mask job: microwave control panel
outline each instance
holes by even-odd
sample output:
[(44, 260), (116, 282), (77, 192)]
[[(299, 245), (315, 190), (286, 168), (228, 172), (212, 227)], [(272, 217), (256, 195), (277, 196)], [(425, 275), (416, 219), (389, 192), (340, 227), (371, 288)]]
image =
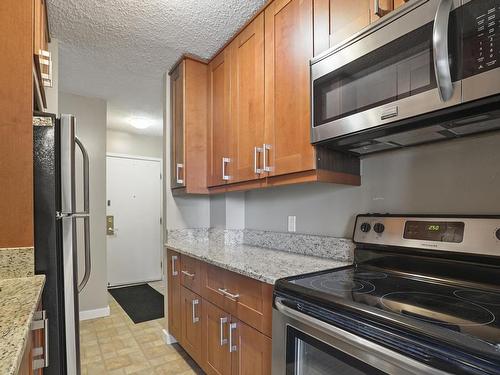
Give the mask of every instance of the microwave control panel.
[(463, 54), (464, 52), (464, 78), (481, 73), (488, 70), (494, 69), (500, 66), (500, 0), (486, 0), (474, 1), (467, 2), (463, 7), (464, 27)]

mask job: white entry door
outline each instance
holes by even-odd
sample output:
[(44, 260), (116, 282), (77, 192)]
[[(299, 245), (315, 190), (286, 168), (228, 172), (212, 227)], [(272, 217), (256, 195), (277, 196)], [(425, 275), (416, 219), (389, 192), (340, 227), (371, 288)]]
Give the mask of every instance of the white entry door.
[(160, 160), (107, 155), (107, 212), (108, 218), (112, 216), (114, 224), (114, 233), (107, 232), (107, 258), (108, 280), (109, 286), (113, 286), (160, 280), (162, 276), (161, 213), (161, 164)]

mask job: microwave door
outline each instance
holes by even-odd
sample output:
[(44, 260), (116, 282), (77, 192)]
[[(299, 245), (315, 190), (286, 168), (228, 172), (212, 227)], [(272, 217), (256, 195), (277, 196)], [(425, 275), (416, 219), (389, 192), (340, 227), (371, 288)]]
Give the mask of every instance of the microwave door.
[(312, 61), (311, 69), (312, 85), (312, 143), (347, 135), (459, 104), (461, 103), (461, 84), (459, 75), (461, 54), (459, 28), (459, 2), (451, 0), (431, 0), (410, 2), (400, 10), (391, 15), (385, 17), (347, 43)]

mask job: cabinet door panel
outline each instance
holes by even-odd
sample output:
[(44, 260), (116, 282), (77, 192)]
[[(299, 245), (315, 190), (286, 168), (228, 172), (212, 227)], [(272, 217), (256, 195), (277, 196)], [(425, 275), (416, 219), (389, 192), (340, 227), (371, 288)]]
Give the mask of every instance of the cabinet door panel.
[(241, 322), (232, 321), (236, 324), (236, 328), (232, 333), (235, 347), (232, 353), (232, 375), (271, 375), (271, 361), (272, 343), (271, 339), (256, 330)]
[[(223, 179), (223, 158), (227, 158), (231, 159), (230, 148), (229, 144), (232, 136), (230, 125), (230, 50), (227, 48), (213, 59), (209, 66), (208, 73), (209, 97), (208, 101), (209, 111), (208, 160), (208, 186), (216, 186), (225, 184), (228, 181)], [(226, 175), (234, 174), (231, 161), (226, 164)]]
[(171, 93), (171, 187), (173, 188), (185, 186), (184, 153), (184, 66), (185, 62), (183, 60), (172, 73), (170, 77)]
[(265, 142), (271, 146), (267, 153), (266, 163), (272, 168), (270, 175), (278, 175), (314, 169), (315, 165), (313, 148), (310, 143), (310, 73), (309, 62), (313, 54), (313, 27), (312, 0), (276, 0), (265, 9), (265, 67), (266, 71), (265, 126)]
[(264, 139), (264, 15), (260, 14), (240, 33), (230, 45), (231, 55), (231, 109), (231, 124), (235, 131), (235, 137), (231, 139), (234, 150), (234, 170), (235, 178), (231, 182), (245, 181), (260, 178), (262, 174), (256, 172), (255, 163), (255, 156), (257, 156), (257, 168), (261, 166), (260, 153), (255, 154), (255, 147), (262, 147)]
[(197, 363), (201, 363), (202, 335), (202, 315), (203, 302), (201, 297), (187, 289), (181, 286), (181, 297), (182, 319), (182, 341), (181, 343), (183, 347)]
[(180, 255), (172, 250), (167, 250), (167, 276), (168, 298), (167, 308), (168, 316), (168, 329), (169, 333), (182, 343), (181, 307), (181, 295), (180, 272)]
[(182, 255), (181, 270), (180, 279), (181, 277), (181, 284), (185, 287), (191, 290), (196, 293), (200, 293), (201, 277), (201, 264), (198, 260)]
[(230, 315), (209, 302), (204, 301), (203, 309), (202, 324), (203, 329), (202, 338), (203, 336), (202, 351), (202, 368), (210, 375), (229, 375), (231, 372), (231, 355), (229, 351), (228, 336), (228, 327), (230, 323)]
[(224, 288), (225, 280), (227, 271), (207, 263), (203, 263), (202, 266), (201, 290), (201, 294), (205, 299), (221, 308), (224, 308), (225, 298), (223, 294), (220, 290)]
[[(272, 297), (273, 289), (271, 285), (258, 281), (248, 277), (231, 272), (227, 272), (225, 284), (225, 288), (228, 294), (225, 299), (225, 310), (236, 316), (241, 320), (271, 337), (272, 326)], [(230, 294), (238, 297), (232, 299)]]
[(373, 10), (372, 6), (373, 0), (353, 0), (349, 1), (341, 0), (330, 0), (330, 23), (331, 29), (330, 46), (333, 46), (339, 43), (355, 34), (365, 27), (369, 25), (372, 17)]

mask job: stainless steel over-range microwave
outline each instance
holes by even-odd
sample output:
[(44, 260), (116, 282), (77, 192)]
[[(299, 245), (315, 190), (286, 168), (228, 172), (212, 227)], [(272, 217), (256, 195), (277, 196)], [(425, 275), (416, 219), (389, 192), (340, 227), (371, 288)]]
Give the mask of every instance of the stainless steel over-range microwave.
[(362, 154), (465, 135), (500, 128), (500, 0), (409, 0), (404, 6), (383, 18), (339, 45), (332, 48), (311, 61), (312, 109), (312, 143), (324, 142), (334, 148), (358, 154)]

